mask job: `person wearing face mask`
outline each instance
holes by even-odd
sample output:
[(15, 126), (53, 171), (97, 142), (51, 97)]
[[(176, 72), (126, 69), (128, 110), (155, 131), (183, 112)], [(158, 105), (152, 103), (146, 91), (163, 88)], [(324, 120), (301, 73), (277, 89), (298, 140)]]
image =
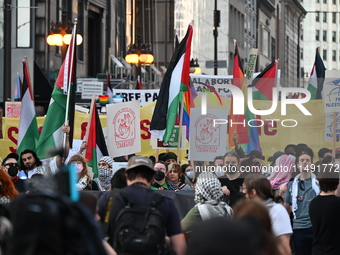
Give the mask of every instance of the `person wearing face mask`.
[(225, 172), (225, 176), (218, 178), (220, 180), (224, 194), (230, 196), (228, 204), (232, 207), (236, 204), (235, 203), (243, 197), (242, 190), (242, 186), (244, 181), (244, 177), (239, 171), (240, 163), (240, 159), (238, 155), (235, 151), (229, 151), (231, 152), (227, 152), (224, 156), (224, 164), (223, 168)]
[(14, 185), (6, 171), (4, 166), (1, 166), (0, 173), (0, 204), (8, 204), (18, 195), (18, 191), (15, 189)]
[(184, 182), (189, 185), (193, 190), (194, 187), (194, 183), (196, 178), (195, 177), (195, 172), (189, 164), (184, 164), (181, 166), (182, 174), (182, 182)]
[(18, 161), (19, 157), (16, 153), (11, 153), (6, 156), (2, 162), (3, 167), (4, 165), (4, 170), (9, 176), (17, 191), (21, 193), (23, 193), (27, 191), (29, 187), (28, 183), (26, 179), (20, 179), (18, 175), (19, 171), (19, 165)]
[(113, 169), (112, 171), (113, 164), (114, 162), (112, 158), (108, 156), (104, 156), (99, 160), (98, 165), (98, 185), (101, 191), (107, 191), (111, 189), (111, 179), (113, 175)]
[(98, 190), (98, 186), (96, 182), (92, 180), (88, 173), (87, 163), (86, 163), (85, 159), (82, 155), (78, 154), (74, 154), (70, 159), (68, 163), (69, 164), (75, 164), (75, 167), (78, 175), (78, 179), (77, 188), (80, 190)]
[(154, 177), (154, 179), (150, 187), (150, 188), (155, 190), (159, 189), (166, 190), (172, 190), (174, 191), (179, 190), (179, 187), (166, 179), (167, 171), (167, 166), (165, 162), (163, 161), (158, 161), (154, 166), (154, 170), (156, 171)]

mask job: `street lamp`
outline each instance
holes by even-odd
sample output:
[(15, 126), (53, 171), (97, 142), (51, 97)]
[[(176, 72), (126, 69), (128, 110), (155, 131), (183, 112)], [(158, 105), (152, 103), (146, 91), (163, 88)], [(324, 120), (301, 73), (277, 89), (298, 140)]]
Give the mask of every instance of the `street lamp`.
[[(58, 23), (51, 22), (51, 29), (47, 38), (46, 39), (48, 45), (53, 46), (61, 46), (62, 48), (62, 59), (64, 60), (66, 54), (67, 46), (70, 42), (72, 34), (73, 23), (69, 22), (65, 23), (56, 22)], [(83, 40), (82, 36), (79, 34), (77, 34), (77, 38), (76, 39), (77, 45), (81, 44)]]
[(192, 58), (190, 62), (190, 73), (193, 74), (201, 74), (201, 68), (199, 66), (197, 57), (196, 59), (194, 59)]
[(137, 81), (138, 83), (138, 79), (141, 79), (141, 64), (150, 64), (154, 61), (154, 57), (152, 54), (151, 45), (149, 44), (142, 43), (140, 37), (137, 39), (137, 43), (131, 44), (128, 47), (128, 49), (127, 54), (125, 58), (126, 62), (130, 63), (138, 64)]

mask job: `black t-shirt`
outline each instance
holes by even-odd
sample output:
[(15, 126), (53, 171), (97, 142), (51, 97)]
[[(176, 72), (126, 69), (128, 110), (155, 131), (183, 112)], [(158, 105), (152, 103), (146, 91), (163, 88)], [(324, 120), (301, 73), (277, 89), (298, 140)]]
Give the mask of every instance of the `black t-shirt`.
[(230, 197), (229, 204), (232, 208), (236, 203), (237, 201), (243, 197), (242, 191), (242, 187), (244, 180), (243, 176), (239, 176), (237, 179), (231, 180), (224, 176), (224, 177), (217, 178), (220, 180), (221, 186), (225, 186), (229, 189), (230, 193)]
[(339, 219), (340, 211), (340, 198), (333, 195), (326, 196), (317, 196), (310, 202), (309, 211), (311, 221), (314, 234), (313, 246), (312, 253), (314, 255), (325, 255), (340, 254), (340, 217)]
[[(172, 236), (178, 234), (183, 233), (181, 228), (179, 214), (177, 208), (172, 199), (168, 198), (169, 197), (164, 197), (163, 201), (157, 206), (157, 208), (163, 216), (164, 221), (167, 235), (171, 237)], [(128, 193), (132, 203), (136, 205), (146, 205), (154, 191), (150, 189), (143, 186), (135, 185), (131, 185), (124, 188)], [(113, 237), (113, 233), (115, 220), (118, 215), (120, 211), (124, 206), (122, 202), (119, 199), (115, 198), (113, 202), (112, 210), (111, 212), (108, 233), (109, 238), (109, 242), (112, 244)]]
[(16, 189), (19, 193), (24, 193), (29, 189), (29, 185), (26, 179), (22, 179), (18, 178), (16, 182), (15, 181), (14, 185)]

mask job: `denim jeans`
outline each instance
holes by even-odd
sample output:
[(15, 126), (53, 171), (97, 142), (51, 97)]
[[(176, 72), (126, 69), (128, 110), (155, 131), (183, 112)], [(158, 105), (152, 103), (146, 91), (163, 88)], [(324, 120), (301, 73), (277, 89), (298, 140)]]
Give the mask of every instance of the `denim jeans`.
[(294, 255), (310, 255), (312, 254), (312, 250), (313, 234), (312, 228), (308, 228), (306, 229), (293, 229), (293, 233), (291, 237), (293, 252)]

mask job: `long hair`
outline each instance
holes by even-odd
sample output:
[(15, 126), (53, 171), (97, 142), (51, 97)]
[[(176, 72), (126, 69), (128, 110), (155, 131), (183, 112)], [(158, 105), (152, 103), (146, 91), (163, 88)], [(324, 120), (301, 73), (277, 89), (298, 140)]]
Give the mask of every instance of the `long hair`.
[(27, 171), (27, 169), (22, 160), (22, 157), (24, 154), (31, 153), (33, 156), (34, 157), (36, 166), (41, 166), (42, 164), (42, 162), (38, 157), (35, 151), (29, 149), (25, 149), (27, 150), (22, 151), (20, 155), (20, 169), (26, 171)]
[(79, 179), (84, 178), (82, 177), (87, 176), (87, 182), (88, 186), (92, 187), (91, 183), (92, 179), (90, 177), (88, 173), (88, 167), (87, 163), (85, 159), (82, 155), (78, 154), (76, 154), (72, 156), (69, 161), (68, 164), (70, 164), (77, 161), (81, 162), (83, 166), (83, 170), (79, 174)]
[(0, 169), (0, 179), (2, 186), (2, 193), (1, 195), (6, 197), (12, 200), (18, 195), (18, 191), (16, 190), (14, 185), (9, 176), (3, 169)]
[(240, 201), (235, 205), (234, 210), (234, 217), (237, 218), (255, 220), (259, 223), (260, 233), (261, 231), (262, 254), (267, 255), (276, 254), (280, 254), (277, 245), (277, 240), (274, 235), (273, 231), (270, 217), (268, 209), (265, 205), (259, 202), (254, 200), (247, 199)]
[(248, 178), (245, 178), (244, 183), (246, 189), (246, 193), (251, 194), (252, 190), (255, 190), (257, 195), (263, 200), (265, 200), (270, 199), (268, 198), (274, 199), (274, 197), (269, 180), (265, 178), (258, 177), (250, 178), (246, 177)]

